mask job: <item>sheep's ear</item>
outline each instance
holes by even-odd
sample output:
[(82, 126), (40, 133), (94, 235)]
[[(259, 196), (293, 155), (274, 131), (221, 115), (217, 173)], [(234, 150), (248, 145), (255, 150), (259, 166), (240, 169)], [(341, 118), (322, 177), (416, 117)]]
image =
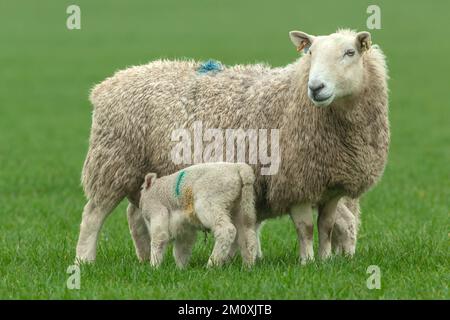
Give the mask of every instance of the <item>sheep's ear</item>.
[(371, 35), (369, 32), (365, 31), (357, 33), (356, 38), (356, 46), (357, 48), (361, 53), (367, 51), (371, 46)]
[(309, 48), (312, 44), (315, 38), (315, 37), (306, 33), (299, 31), (291, 31), (289, 34), (290, 38), (292, 42), (296, 47), (299, 52), (303, 50), (304, 50), (306, 54)]
[(148, 173), (145, 177), (145, 184), (144, 182), (145, 188), (146, 190), (150, 188), (154, 183), (157, 177), (157, 174), (155, 173)]

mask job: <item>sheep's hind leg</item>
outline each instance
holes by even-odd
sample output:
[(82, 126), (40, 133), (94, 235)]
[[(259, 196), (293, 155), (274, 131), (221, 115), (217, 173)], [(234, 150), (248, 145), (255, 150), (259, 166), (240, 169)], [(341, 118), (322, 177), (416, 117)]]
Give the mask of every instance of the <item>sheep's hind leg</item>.
[(331, 255), (331, 240), (333, 228), (336, 218), (336, 210), (339, 199), (339, 196), (327, 202), (325, 205), (319, 207), (318, 218), (319, 244), (319, 257), (323, 260), (328, 259)]
[(127, 210), (127, 215), (130, 232), (132, 236), (136, 252), (138, 258), (141, 262), (149, 260), (150, 256), (150, 243), (151, 243), (149, 231), (145, 223), (141, 210), (133, 204), (129, 203)]
[(76, 251), (76, 263), (85, 262), (93, 262), (96, 257), (96, 249), (98, 236), (102, 226), (106, 218), (114, 209), (119, 201), (118, 201), (112, 205), (103, 204), (103, 205), (96, 204), (91, 200), (85, 205), (82, 217), (82, 221), (80, 227), (80, 231)]
[(300, 261), (302, 265), (314, 260), (313, 241), (313, 226), (312, 207), (310, 203), (304, 203), (291, 207), (290, 213), (291, 217), (296, 229), (298, 238), (300, 257)]

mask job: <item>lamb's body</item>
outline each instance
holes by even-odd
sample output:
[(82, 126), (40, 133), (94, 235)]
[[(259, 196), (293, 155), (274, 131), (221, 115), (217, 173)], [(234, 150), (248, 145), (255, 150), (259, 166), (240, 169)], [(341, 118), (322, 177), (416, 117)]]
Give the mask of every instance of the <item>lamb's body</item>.
[[(285, 213), (296, 203), (308, 202), (320, 206), (337, 195), (346, 197), (339, 203), (338, 210), (348, 215), (348, 207), (357, 218), (359, 212), (358, 197), (376, 182), (382, 174), (386, 160), (389, 137), (387, 113), (387, 90), (384, 57), (379, 49), (372, 48), (364, 55), (365, 85), (360, 95), (342, 103), (346, 106), (333, 104), (328, 108), (316, 108), (308, 98), (307, 85), (310, 60), (308, 55), (283, 68), (270, 68), (263, 65), (225, 67), (222, 71), (203, 74), (198, 73), (199, 63), (191, 61), (158, 61), (120, 71), (94, 88), (90, 97), (94, 108), (90, 145), (83, 171), (82, 182), (92, 210), (109, 211), (126, 196), (136, 205), (138, 201), (138, 191), (145, 173), (152, 171), (164, 176), (182, 168), (170, 161), (170, 152), (175, 143), (171, 141), (171, 131), (181, 128), (191, 128), (194, 121), (201, 120), (206, 128), (257, 128), (280, 129), (280, 143), (281, 161), (278, 174), (267, 176), (260, 175), (259, 165), (255, 165), (256, 181), (255, 187), (258, 207), (258, 221)], [(129, 210), (130, 227), (135, 238), (139, 238), (140, 231), (132, 226), (140, 224), (132, 206)], [(82, 253), (89, 260), (93, 251)]]
[(256, 215), (254, 205), (254, 186), (255, 176), (250, 166), (244, 163), (208, 163), (191, 166), (173, 174), (156, 179), (156, 174), (148, 174), (141, 193), (140, 208), (145, 219), (151, 236), (151, 264), (156, 267), (162, 262), (165, 248), (170, 240), (174, 240), (174, 256), (178, 266), (183, 267), (187, 264), (198, 229), (205, 229), (213, 231), (216, 243), (207, 265), (220, 265), (225, 262), (230, 253), (235, 242), (239, 245), (244, 262), (250, 266), (254, 264), (257, 253), (256, 222)]

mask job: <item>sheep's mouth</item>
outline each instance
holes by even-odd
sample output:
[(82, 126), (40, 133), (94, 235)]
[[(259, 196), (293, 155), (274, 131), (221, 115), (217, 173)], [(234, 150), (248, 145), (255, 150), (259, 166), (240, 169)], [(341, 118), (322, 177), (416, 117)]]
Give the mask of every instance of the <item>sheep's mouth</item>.
[(323, 97), (319, 97), (311, 98), (312, 102), (317, 106), (327, 106), (332, 102), (334, 97), (333, 94), (330, 94), (330, 95)]
[(312, 99), (316, 102), (322, 102), (328, 100), (330, 97), (331, 99), (332, 94), (328, 95), (330, 96), (316, 98)]

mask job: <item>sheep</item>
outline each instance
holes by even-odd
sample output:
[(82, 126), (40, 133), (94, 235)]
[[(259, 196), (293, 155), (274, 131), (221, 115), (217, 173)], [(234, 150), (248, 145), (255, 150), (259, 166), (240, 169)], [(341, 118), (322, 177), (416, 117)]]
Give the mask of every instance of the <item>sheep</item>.
[(105, 219), (123, 198), (128, 197), (127, 218), (139, 260), (148, 260), (150, 255), (150, 238), (139, 210), (139, 190), (146, 172), (154, 172), (165, 175), (189, 165), (173, 163), (168, 156), (174, 144), (170, 133), (177, 128), (188, 128), (198, 119), (209, 128), (268, 128), (280, 130), (279, 146), (281, 160), (277, 175), (260, 175), (261, 163), (251, 165), (256, 173), (255, 189), (258, 225), (267, 219), (289, 213), (297, 231), (301, 264), (314, 260), (312, 208), (318, 207), (319, 257), (326, 260), (332, 254), (332, 244), (337, 251), (352, 256), (355, 251), (359, 217), (359, 198), (380, 180), (387, 160), (389, 140), (387, 72), (384, 54), (377, 45), (372, 46), (370, 33), (340, 30), (330, 35), (314, 36), (298, 31), (290, 31), (290, 38), (299, 51), (304, 50), (305, 54), (288, 66), (273, 68), (262, 64), (223, 66), (211, 71), (201, 72), (202, 64), (195, 61), (174, 61), (160, 60), (122, 70), (93, 88), (89, 98), (94, 106), (89, 146), (82, 174), (82, 184), (88, 200), (83, 213), (76, 253), (78, 261), (91, 261), (95, 259), (98, 234)]
[(166, 246), (170, 240), (174, 240), (173, 254), (178, 267), (182, 268), (187, 265), (196, 237), (197, 229), (211, 230), (215, 238), (215, 245), (208, 262), (209, 267), (222, 265), (228, 258), (233, 245), (236, 241), (240, 248), (243, 261), (247, 266), (252, 266), (255, 261), (257, 252), (256, 227), (256, 215), (254, 205), (254, 193), (253, 186), (255, 178), (252, 168), (244, 163), (208, 163), (194, 165), (167, 176), (158, 178), (156, 173), (147, 174), (142, 188), (139, 207), (147, 225), (151, 237), (151, 265), (157, 267), (161, 264)]

